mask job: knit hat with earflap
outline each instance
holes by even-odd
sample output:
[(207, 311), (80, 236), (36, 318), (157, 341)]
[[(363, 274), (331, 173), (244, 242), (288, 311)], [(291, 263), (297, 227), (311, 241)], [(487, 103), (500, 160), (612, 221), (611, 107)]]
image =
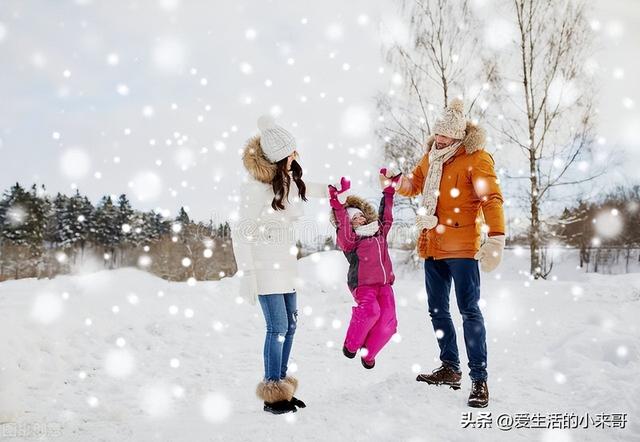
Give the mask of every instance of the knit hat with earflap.
[(466, 120), (464, 113), (464, 104), (462, 100), (458, 98), (454, 98), (444, 110), (442, 115), (436, 121), (434, 127), (434, 132), (436, 135), (440, 135), (459, 140), (464, 139), (467, 120)]
[(275, 163), (287, 157), (295, 151), (296, 147), (295, 139), (292, 134), (280, 126), (276, 124), (274, 119), (268, 115), (263, 115), (258, 119), (257, 124), (260, 131), (260, 145), (265, 155), (270, 162)]

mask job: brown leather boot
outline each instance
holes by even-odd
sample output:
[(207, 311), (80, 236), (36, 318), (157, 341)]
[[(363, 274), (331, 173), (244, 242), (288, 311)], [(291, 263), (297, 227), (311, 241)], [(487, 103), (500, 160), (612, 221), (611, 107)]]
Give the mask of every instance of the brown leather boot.
[(488, 406), (489, 400), (489, 396), (488, 387), (486, 381), (472, 381), (472, 387), (471, 392), (469, 396), (468, 402), (468, 406), (476, 408), (484, 408)]
[(419, 374), (416, 379), (418, 381), (427, 383), (431, 385), (446, 385), (455, 390), (460, 390), (461, 373), (457, 372), (447, 365), (444, 364), (434, 370), (433, 370), (431, 374)]

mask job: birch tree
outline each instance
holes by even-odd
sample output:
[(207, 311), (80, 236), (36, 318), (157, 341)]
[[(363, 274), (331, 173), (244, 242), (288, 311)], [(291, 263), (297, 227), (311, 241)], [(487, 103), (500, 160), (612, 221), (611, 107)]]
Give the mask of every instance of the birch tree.
[(592, 34), (588, 24), (586, 2), (576, 0), (509, 0), (507, 4), (513, 26), (513, 44), (501, 54), (499, 68), (490, 75), (492, 90), (498, 115), (488, 121), (508, 148), (519, 151), (524, 164), (519, 173), (512, 173), (515, 167), (510, 167), (507, 179), (527, 184), (519, 189), (529, 217), (528, 236), (530, 248), (530, 271), (534, 278), (546, 277), (551, 268), (544, 266), (543, 236), (545, 219), (542, 213), (543, 204), (555, 193), (562, 193), (560, 189), (585, 183), (601, 175), (604, 169), (600, 170), (589, 162), (594, 141), (595, 95), (591, 77), (584, 64), (593, 48)]

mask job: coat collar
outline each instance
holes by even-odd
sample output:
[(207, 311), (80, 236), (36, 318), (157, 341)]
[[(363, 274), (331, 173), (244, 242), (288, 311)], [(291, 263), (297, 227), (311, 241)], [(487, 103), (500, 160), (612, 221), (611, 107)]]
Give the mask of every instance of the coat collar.
[(260, 182), (267, 184), (271, 184), (276, 173), (276, 164), (269, 161), (263, 151), (260, 145), (260, 136), (255, 136), (247, 141), (242, 154), (242, 159), (244, 166), (251, 176)]

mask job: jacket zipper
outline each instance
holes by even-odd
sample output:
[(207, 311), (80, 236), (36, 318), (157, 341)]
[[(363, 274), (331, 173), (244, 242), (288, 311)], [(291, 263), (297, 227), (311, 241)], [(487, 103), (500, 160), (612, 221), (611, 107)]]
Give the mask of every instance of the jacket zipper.
[(378, 246), (379, 254), (379, 262), (380, 262), (383, 273), (384, 283), (382, 284), (386, 284), (386, 277), (387, 279), (386, 271), (382, 262), (382, 258), (381, 247), (377, 237), (378, 236), (374, 237)]

